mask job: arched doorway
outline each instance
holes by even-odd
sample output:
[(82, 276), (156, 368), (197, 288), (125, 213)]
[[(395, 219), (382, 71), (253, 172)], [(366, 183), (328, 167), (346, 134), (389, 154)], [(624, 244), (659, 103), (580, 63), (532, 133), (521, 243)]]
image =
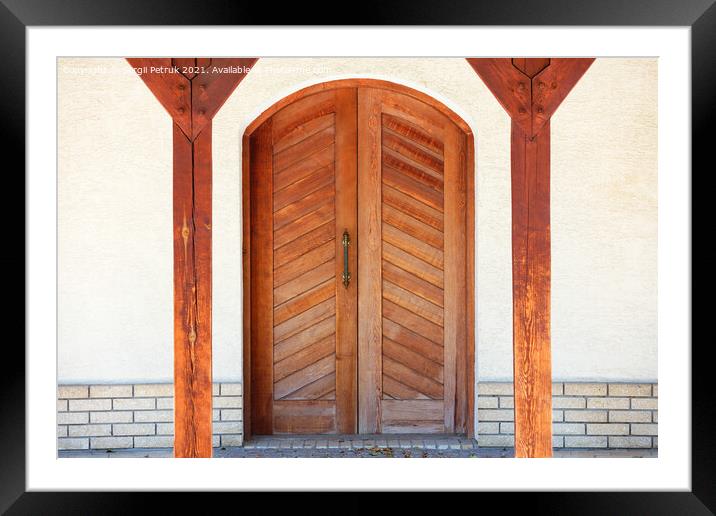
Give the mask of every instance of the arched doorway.
[(357, 79), (322, 83), (294, 93), (272, 106), (248, 127), (244, 136), (243, 220), (244, 224), (244, 434), (382, 433), (474, 433), (474, 275), (473, 136), (467, 124), (444, 105), (416, 90), (384, 81)]

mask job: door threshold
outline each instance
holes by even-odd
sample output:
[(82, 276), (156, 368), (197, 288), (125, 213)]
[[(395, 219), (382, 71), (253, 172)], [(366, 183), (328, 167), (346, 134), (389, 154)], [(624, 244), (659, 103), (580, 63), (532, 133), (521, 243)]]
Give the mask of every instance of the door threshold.
[(253, 436), (242, 445), (247, 449), (380, 449), (396, 448), (412, 449), (465, 450), (478, 449), (477, 441), (462, 434), (339, 434), (320, 434), (318, 435), (265, 435)]

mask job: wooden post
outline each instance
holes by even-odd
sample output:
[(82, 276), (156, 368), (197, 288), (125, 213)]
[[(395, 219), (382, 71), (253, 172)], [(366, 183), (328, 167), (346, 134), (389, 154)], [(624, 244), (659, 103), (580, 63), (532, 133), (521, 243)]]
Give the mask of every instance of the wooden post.
[(515, 421), (515, 456), (520, 457), (552, 457), (552, 395), (550, 335), (550, 294), (551, 272), (550, 234), (550, 118), (562, 101), (595, 59), (503, 58), (467, 58), (469, 63), (512, 118), (511, 157), (512, 208), (513, 346)]
[(175, 457), (212, 457), (212, 363), (211, 356), (212, 254), (211, 250), (212, 188), (211, 120), (257, 60), (253, 58), (127, 58), (128, 61), (173, 119), (173, 149), (174, 159), (173, 184), (174, 297), (174, 319)]

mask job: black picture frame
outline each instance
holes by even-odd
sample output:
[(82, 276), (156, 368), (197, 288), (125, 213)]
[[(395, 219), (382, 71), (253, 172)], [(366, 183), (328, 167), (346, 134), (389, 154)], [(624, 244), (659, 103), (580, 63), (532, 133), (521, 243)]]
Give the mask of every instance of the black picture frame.
[[(203, 0), (0, 0), (0, 51), (5, 69), (1, 89), (3, 148), (19, 157), (18, 167), (24, 167), (24, 154), (17, 151), (25, 145), (25, 70), (26, 48), (25, 31), (28, 26), (197, 25), (295, 24), (301, 21), (308, 24), (355, 25), (466, 25), (687, 26), (691, 28), (692, 76), (692, 169), (698, 167), (705, 176), (714, 168), (707, 160), (713, 155), (716, 88), (716, 7), (713, 0), (652, 0), (647, 2), (631, 0), (548, 0), (532, 1), (504, 0), (480, 3), (464, 0), (448, 3), (417, 1), (365, 2), (348, 18), (327, 15), (339, 11), (312, 6), (309, 10), (304, 3), (244, 3)], [(540, 514), (712, 514), (716, 509), (715, 449), (713, 435), (714, 408), (708, 352), (709, 338), (692, 347), (692, 488), (691, 492), (591, 493), (533, 493), (530, 512)], [(129, 514), (149, 507), (132, 493), (27, 493), (25, 487), (25, 358), (19, 351), (14, 359), (6, 358), (0, 380), (2, 414), (0, 420), (0, 511), (9, 514)], [(169, 511), (172, 504), (188, 510), (199, 498), (163, 492), (164, 513)], [(25, 270), (24, 252), (4, 253), (3, 262), (9, 270)], [(5, 180), (19, 182), (14, 192), (24, 191), (24, 174), (6, 169)], [(22, 230), (24, 242), (24, 227), (16, 223), (4, 228), (10, 239)], [(354, 511), (370, 511), (371, 505), (343, 503)], [(681, 342), (666, 345), (688, 346), (693, 343)], [(24, 304), (16, 303), (15, 310), (24, 310)], [(405, 501), (402, 508), (409, 511), (411, 503)], [(48, 114), (48, 123), (52, 123), (53, 115)], [(6, 349), (17, 344), (6, 342)], [(10, 281), (20, 281), (18, 275)]]

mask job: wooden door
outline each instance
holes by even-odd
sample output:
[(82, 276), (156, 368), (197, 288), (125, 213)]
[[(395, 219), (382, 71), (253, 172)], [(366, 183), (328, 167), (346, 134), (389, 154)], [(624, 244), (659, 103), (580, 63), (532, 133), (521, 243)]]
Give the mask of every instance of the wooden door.
[[(251, 325), (252, 431), (257, 434), (286, 433), (354, 433), (356, 429), (356, 352), (357, 290), (354, 283), (344, 288), (340, 280), (343, 269), (341, 236), (345, 230), (354, 236), (356, 232), (356, 90), (348, 88), (331, 90), (302, 99), (284, 108), (259, 127), (250, 139), (251, 181)], [(349, 265), (356, 271), (355, 252)]]
[[(449, 433), (465, 431), (467, 407), (466, 322), (466, 133), (436, 108), (411, 96), (382, 88), (358, 87), (322, 91), (286, 105), (263, 123), (250, 136), (251, 308), (251, 432), (256, 433)], [(353, 277), (347, 287), (342, 283), (344, 249), (340, 238), (346, 230), (350, 236), (348, 267)]]
[[(460, 383), (461, 395), (465, 387), (466, 177), (465, 168), (466, 140), (458, 127), (434, 108), (409, 96), (383, 89), (363, 88), (358, 91), (358, 124), (359, 144), (358, 165), (360, 221), (359, 226), (359, 429), (361, 433), (456, 432), (456, 389)], [(457, 430), (464, 431), (464, 407), (460, 407)], [(457, 369), (458, 357), (462, 367)]]

